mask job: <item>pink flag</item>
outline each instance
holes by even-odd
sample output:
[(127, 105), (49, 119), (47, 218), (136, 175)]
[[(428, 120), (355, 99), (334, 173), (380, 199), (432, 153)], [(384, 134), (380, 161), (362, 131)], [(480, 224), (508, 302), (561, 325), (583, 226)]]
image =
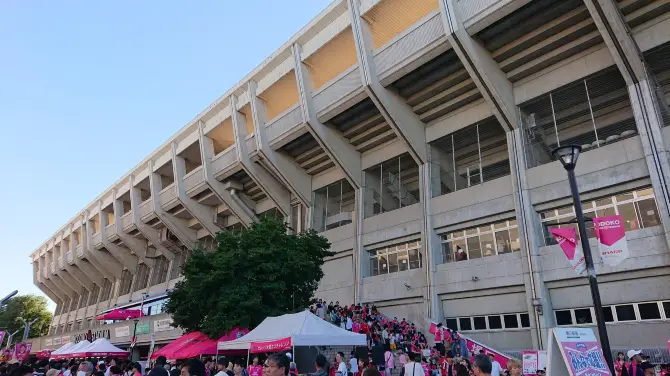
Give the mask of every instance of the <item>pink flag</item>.
[(583, 251), (577, 240), (575, 228), (567, 227), (569, 228), (559, 228), (549, 229), (556, 239), (559, 245), (564, 252), (573, 270), (580, 276), (586, 269), (586, 266)]
[(625, 235), (625, 230), (623, 226), (623, 220), (620, 214), (615, 216), (599, 217), (593, 219), (596, 235), (599, 240), (599, 249), (602, 261), (606, 265), (613, 267), (619, 264), (630, 256)]

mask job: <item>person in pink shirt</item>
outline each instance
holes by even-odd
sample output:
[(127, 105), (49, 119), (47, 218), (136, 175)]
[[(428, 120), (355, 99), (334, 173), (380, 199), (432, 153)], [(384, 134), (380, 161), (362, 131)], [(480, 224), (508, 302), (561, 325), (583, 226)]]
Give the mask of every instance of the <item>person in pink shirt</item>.
[(384, 354), (385, 358), (385, 376), (391, 376), (392, 371), (395, 367), (395, 358), (394, 354), (390, 351), (390, 349), (389, 345), (386, 345), (386, 350)]
[(254, 355), (252, 363), (248, 368), (248, 370), (249, 376), (262, 376), (263, 372), (263, 366), (259, 364), (259, 357)]

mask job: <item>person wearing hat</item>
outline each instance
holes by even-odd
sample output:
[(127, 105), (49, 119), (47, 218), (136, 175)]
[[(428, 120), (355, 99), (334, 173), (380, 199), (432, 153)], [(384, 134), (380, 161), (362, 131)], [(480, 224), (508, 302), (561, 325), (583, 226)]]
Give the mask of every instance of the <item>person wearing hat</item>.
[(647, 376), (655, 376), (655, 365), (649, 362), (643, 362), (641, 363), (640, 363), (638, 368), (642, 370), (644, 375)]
[(630, 359), (630, 363), (627, 368), (627, 376), (644, 376), (645, 372), (639, 367), (642, 362), (642, 350), (636, 350), (630, 349), (627, 353), (628, 358)]

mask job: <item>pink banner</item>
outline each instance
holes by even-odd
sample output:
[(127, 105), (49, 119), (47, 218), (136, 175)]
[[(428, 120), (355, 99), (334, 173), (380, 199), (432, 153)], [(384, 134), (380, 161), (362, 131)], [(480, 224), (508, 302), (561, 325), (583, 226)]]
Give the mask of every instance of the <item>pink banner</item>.
[(564, 228), (554, 228), (549, 230), (554, 236), (567, 258), (573, 270), (579, 275), (583, 273), (586, 269), (586, 265), (582, 248), (579, 246), (575, 229), (571, 227)]
[(286, 338), (273, 341), (263, 342), (252, 342), (250, 345), (250, 353), (276, 352), (291, 349), (292, 345), (291, 336)]
[(593, 219), (596, 235), (599, 240), (599, 249), (602, 261), (606, 265), (614, 267), (622, 262), (629, 257), (629, 252), (625, 235), (625, 229), (623, 225), (623, 220), (620, 214), (615, 216), (599, 217)]
[(18, 361), (22, 361), (27, 359), (30, 353), (32, 347), (31, 343), (22, 342), (18, 342), (15, 346), (15, 356)]
[(5, 361), (7, 362), (12, 360), (13, 358), (13, 353), (11, 348), (7, 347), (0, 350), (0, 360)]
[(480, 343), (474, 341), (467, 338), (463, 338), (465, 339), (467, 348), (471, 355), (473, 357), (478, 354), (483, 350), (484, 353), (488, 355), (493, 354), (494, 356), (494, 360), (498, 362), (503, 369), (507, 369), (507, 363), (510, 358), (506, 356), (499, 352), (485, 346)]

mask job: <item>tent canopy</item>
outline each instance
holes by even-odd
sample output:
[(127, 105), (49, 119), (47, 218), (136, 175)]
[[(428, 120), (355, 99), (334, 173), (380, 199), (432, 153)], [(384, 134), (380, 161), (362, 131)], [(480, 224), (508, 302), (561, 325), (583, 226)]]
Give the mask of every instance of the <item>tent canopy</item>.
[(128, 352), (117, 347), (110, 343), (107, 339), (103, 338), (99, 338), (92, 343), (77, 350), (69, 351), (72, 357), (86, 358), (91, 357), (104, 357), (109, 356), (126, 357), (130, 354)]
[(52, 352), (52, 355), (57, 355), (62, 353), (75, 345), (75, 343), (67, 343)]
[(366, 346), (366, 336), (344, 330), (327, 322), (306, 310), (298, 313), (267, 318), (253, 330), (244, 336), (235, 340), (218, 342), (218, 350), (250, 350), (252, 343), (273, 342), (289, 338), (292, 346)]
[(235, 328), (217, 340), (210, 339), (205, 335), (200, 332), (190, 332), (175, 340), (152, 354), (150, 358), (156, 358), (162, 355), (169, 359), (181, 359), (200, 356), (201, 355), (212, 355), (217, 353), (217, 342), (235, 339), (249, 331), (246, 329)]

